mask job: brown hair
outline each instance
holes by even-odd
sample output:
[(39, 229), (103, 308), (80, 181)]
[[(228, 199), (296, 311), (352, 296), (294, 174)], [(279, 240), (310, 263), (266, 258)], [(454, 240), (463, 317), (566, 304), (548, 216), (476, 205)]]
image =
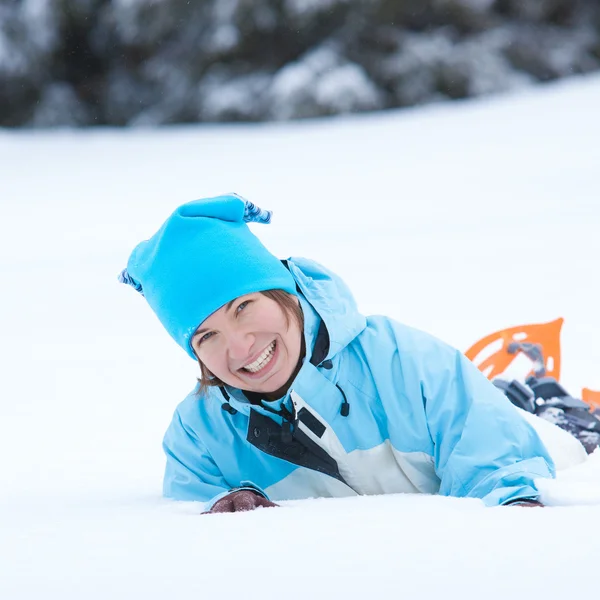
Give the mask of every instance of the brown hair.
[[(302, 334), (304, 327), (304, 319), (302, 310), (296, 297), (280, 289), (274, 289), (259, 292), (276, 303), (277, 303), (284, 313), (288, 330), (292, 319), (296, 322)], [(197, 393), (199, 395), (205, 395), (210, 387), (216, 387), (226, 385), (221, 380), (212, 375), (205, 365), (198, 359), (201, 375), (198, 379), (200, 386)]]

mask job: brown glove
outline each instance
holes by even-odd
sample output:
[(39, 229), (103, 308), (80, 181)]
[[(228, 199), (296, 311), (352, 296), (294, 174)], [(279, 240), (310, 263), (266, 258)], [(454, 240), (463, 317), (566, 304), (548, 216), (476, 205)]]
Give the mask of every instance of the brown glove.
[(202, 514), (250, 511), (260, 507), (276, 507), (278, 505), (270, 501), (257, 493), (250, 490), (237, 490), (225, 496), (216, 502), (210, 510)]

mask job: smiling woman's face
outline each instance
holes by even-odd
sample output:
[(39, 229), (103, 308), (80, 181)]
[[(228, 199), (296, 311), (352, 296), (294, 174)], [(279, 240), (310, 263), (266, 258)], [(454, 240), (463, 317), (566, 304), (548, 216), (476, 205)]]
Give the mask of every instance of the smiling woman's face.
[(283, 388), (294, 373), (300, 359), (302, 333), (296, 320), (285, 313), (283, 308), (275, 301), (261, 293), (251, 293), (237, 298), (210, 315), (200, 326), (192, 338), (192, 346), (198, 358), (213, 375), (227, 385), (247, 391), (269, 394)]

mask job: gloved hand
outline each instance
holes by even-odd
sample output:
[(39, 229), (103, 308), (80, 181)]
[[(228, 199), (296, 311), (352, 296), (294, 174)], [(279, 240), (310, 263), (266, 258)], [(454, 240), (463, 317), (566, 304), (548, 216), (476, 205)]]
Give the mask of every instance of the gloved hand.
[(262, 496), (250, 490), (237, 490), (225, 496), (216, 502), (210, 510), (202, 514), (250, 511), (260, 507), (276, 507), (278, 505), (268, 500)]
[(529, 499), (521, 499), (523, 500), (519, 500), (512, 502), (508, 503), (507, 506), (511, 506), (532, 507), (544, 507), (544, 505), (538, 501), (537, 500)]

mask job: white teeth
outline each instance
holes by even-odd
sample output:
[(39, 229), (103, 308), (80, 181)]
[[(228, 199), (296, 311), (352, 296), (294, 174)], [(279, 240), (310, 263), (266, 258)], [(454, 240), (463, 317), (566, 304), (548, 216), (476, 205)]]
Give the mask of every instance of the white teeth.
[(275, 341), (273, 341), (269, 347), (263, 351), (263, 352), (256, 360), (249, 364), (243, 367), (243, 369), (248, 371), (254, 373), (258, 372), (268, 364), (272, 358), (274, 352), (275, 346)]

